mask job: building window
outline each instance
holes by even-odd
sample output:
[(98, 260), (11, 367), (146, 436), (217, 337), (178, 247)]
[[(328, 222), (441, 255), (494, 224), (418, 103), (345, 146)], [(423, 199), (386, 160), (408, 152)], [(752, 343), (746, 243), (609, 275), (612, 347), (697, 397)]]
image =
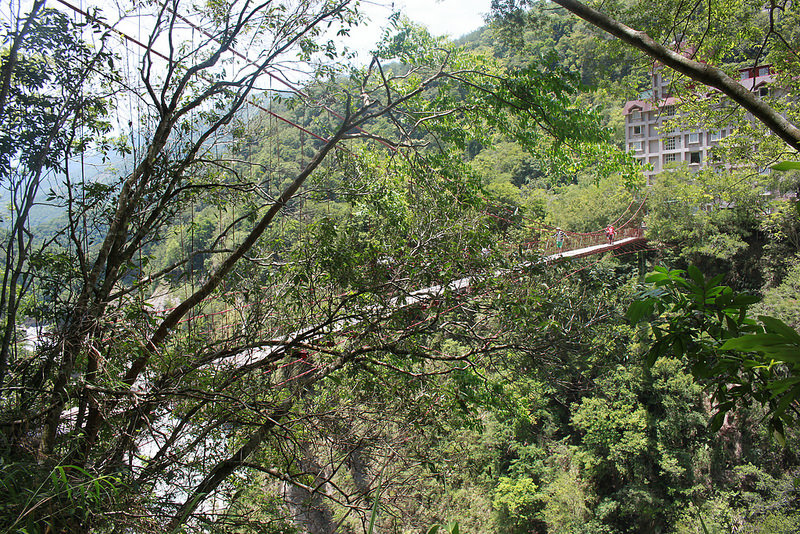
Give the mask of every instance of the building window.
[(745, 80), (751, 77), (750, 73), (750, 69), (742, 69), (740, 72), (740, 78), (741, 80)]
[(677, 137), (670, 137), (663, 140), (664, 151), (665, 150), (674, 150), (676, 149), (678, 145), (677, 141)]
[(664, 157), (664, 163), (666, 166), (666, 164), (678, 161), (678, 154), (674, 153), (670, 154), (666, 154), (662, 157)]
[(644, 146), (644, 142), (642, 141), (634, 141), (629, 144), (629, 147), (630, 151), (643, 151)]
[(636, 125), (638, 126), (633, 126), (633, 135), (641, 135), (642, 133), (642, 126), (640, 125)]
[(764, 76), (769, 75), (770, 70), (769, 66), (763, 66), (758, 68), (758, 76)]
[(721, 131), (712, 131), (710, 132), (709, 133), (709, 142), (718, 141), (725, 135), (722, 135)]
[(674, 116), (675, 114), (675, 107), (672, 105), (667, 105), (669, 106), (664, 106), (662, 109), (662, 114), (665, 116)]
[(689, 137), (688, 140), (689, 144), (695, 144), (700, 143), (700, 134), (697, 132), (691, 132), (693, 133), (689, 133)]
[(690, 152), (689, 157), (689, 163), (692, 164), (700, 164), (702, 159), (700, 150), (696, 152)]
[(759, 88), (759, 96), (761, 97), (765, 97), (769, 95), (769, 89), (766, 87), (763, 87)]
[(633, 110), (630, 115), (630, 120), (633, 121), (639, 121), (642, 119), (641, 112), (640, 110)]

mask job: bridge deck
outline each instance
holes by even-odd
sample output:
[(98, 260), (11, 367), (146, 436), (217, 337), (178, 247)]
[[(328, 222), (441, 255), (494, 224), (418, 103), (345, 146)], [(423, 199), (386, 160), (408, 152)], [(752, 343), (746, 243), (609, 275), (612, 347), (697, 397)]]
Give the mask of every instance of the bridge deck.
[[(270, 356), (274, 351), (299, 340), (308, 341), (319, 337), (325, 333), (339, 332), (359, 322), (359, 317), (350, 316), (333, 321), (324, 328), (312, 327), (306, 330), (291, 332), (274, 340), (274, 346), (247, 350), (227, 360), (234, 365), (255, 365), (262, 359)], [(448, 283), (430, 286), (392, 298), (386, 304), (371, 306), (364, 310), (383, 314), (388, 309), (399, 309), (428, 302), (441, 298), (449, 291), (460, 293), (469, 291), (476, 277), (468, 276)], [(549, 264), (602, 253), (622, 248), (637, 247), (647, 242), (646, 238), (638, 235), (632, 237), (622, 238), (611, 243), (603, 243), (544, 256), (536, 261), (523, 263), (515, 270), (536, 265)], [(502, 270), (494, 272), (494, 276), (503, 276), (513, 271)]]
[(577, 249), (569, 250), (545, 256), (543, 260), (548, 263), (558, 262), (567, 259), (573, 259), (606, 252), (625, 247), (637, 246), (646, 242), (646, 238), (639, 236), (633, 237), (623, 238), (610, 243), (604, 243)]
[[(606, 252), (622, 248), (635, 247), (646, 242), (646, 238), (639, 235), (632, 237), (622, 238), (611, 243), (606, 242), (595, 245), (565, 251), (545, 256), (533, 262), (525, 262), (519, 267), (526, 268), (535, 265), (555, 263), (569, 259), (574, 259)], [(476, 276), (468, 276), (443, 285), (436, 285), (420, 289), (403, 296), (396, 297), (390, 301), (390, 307), (403, 307), (418, 303), (426, 299), (441, 297), (446, 290), (461, 292), (469, 290)], [(494, 272), (495, 276), (502, 276), (512, 271), (505, 270)]]

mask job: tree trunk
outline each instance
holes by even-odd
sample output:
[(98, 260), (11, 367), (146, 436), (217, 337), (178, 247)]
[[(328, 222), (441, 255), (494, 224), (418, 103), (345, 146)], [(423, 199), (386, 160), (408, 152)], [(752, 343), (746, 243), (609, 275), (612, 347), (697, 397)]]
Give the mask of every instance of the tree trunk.
[(306, 487), (295, 485), (288, 481), (283, 482), (283, 497), (291, 513), (294, 522), (301, 532), (309, 534), (333, 534), (337, 528), (331, 511), (322, 497), (326, 493), (324, 480), (326, 480), (324, 469), (310, 456), (299, 461), (298, 465), (301, 471), (314, 476), (314, 482), (309, 485), (319, 491), (310, 492)]

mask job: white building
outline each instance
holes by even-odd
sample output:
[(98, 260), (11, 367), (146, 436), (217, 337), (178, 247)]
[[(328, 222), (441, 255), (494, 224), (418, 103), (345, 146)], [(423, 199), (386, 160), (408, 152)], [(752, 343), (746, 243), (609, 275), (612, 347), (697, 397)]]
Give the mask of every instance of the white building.
[[(625, 139), (627, 150), (643, 163), (649, 163), (653, 169), (646, 172), (649, 184), (652, 176), (662, 171), (666, 165), (675, 162), (686, 162), (690, 169), (698, 169), (706, 164), (709, 158), (709, 149), (730, 133), (730, 127), (714, 131), (702, 130), (692, 131), (679, 128), (668, 129), (662, 125), (678, 114), (679, 99), (671, 96), (669, 80), (665, 78), (658, 69), (651, 74), (652, 89), (645, 94), (640, 95), (641, 100), (633, 100), (626, 103), (623, 110), (625, 117)], [(774, 81), (770, 65), (740, 69), (740, 84), (761, 96), (766, 96), (769, 91), (768, 85)]]

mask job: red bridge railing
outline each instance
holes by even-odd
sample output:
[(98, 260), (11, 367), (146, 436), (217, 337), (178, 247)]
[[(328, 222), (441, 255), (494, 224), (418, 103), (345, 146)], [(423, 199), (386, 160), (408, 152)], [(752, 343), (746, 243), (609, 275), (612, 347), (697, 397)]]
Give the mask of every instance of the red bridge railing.
[[(608, 238), (604, 232), (583, 233), (575, 233), (565, 232), (565, 237), (563, 245), (560, 251), (563, 252), (605, 244), (614, 244), (624, 239), (633, 238), (644, 238), (644, 229), (640, 227), (621, 228), (615, 232), (613, 241), (609, 242)], [(558, 252), (559, 250), (556, 244), (555, 232), (549, 231), (547, 234), (543, 233), (540, 239), (526, 243), (527, 252), (543, 255), (547, 255)]]

